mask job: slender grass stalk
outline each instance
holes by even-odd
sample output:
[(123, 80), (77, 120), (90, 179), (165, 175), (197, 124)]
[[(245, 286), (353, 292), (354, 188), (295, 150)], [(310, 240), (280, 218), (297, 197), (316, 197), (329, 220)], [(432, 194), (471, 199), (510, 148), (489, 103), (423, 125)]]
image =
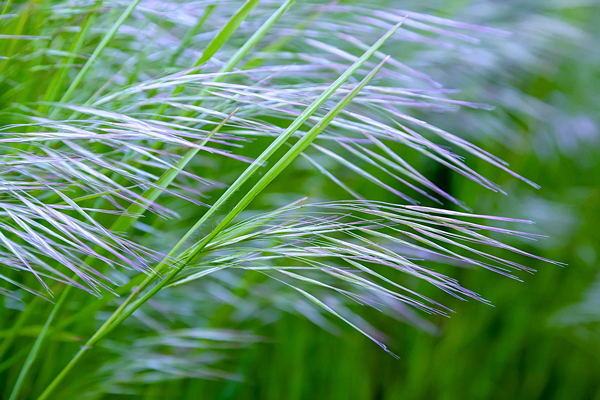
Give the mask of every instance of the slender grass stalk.
[[(26, 4), (22, 8), (22, 10), (18, 17), (15, 27), (12, 33), (15, 37), (23, 33), (27, 22), (30, 15), (35, 7), (37, 2), (33, 0), (28, 0)], [(18, 40), (12, 40), (8, 46), (7, 51), (2, 55), (5, 57), (0, 64), (0, 77), (2, 77), (8, 64), (10, 57), (14, 54), (16, 47), (18, 44)], [(4, 5), (2, 11), (4, 15), (11, 5), (11, 1), (7, 1)]]
[(9, 400), (16, 400), (18, 397), (23, 384), (29, 370), (35, 361), (48, 330), (55, 316), (62, 306), (68, 295), (68, 291), (64, 290), (52, 309), (52, 310), (34, 344), (33, 347), (27, 357), (11, 393)]
[[(9, 332), (4, 339), (0, 348), (0, 358), (1, 360), (5, 353), (8, 350), (18, 331), (25, 323), (27, 319), (31, 313), (34, 309), (34, 307), (28, 307), (22, 312), (21, 312), (18, 318), (12, 326)], [(42, 298), (35, 296), (31, 304), (36, 305)]]
[(2, 10), (1, 8), (0, 15), (5, 15), (8, 11), (10, 7), (12, 4), (12, 0), (5, 0), (3, 3)]
[(250, 13), (258, 4), (260, 0), (248, 0), (231, 18), (211, 43), (206, 48), (201, 56), (194, 65), (195, 68), (203, 64), (211, 58), (222, 46), (240, 26), (243, 21), (247, 18)]
[[(209, 43), (193, 66), (193, 68), (197, 68), (211, 59), (214, 55), (226, 42), (248, 16), (253, 9), (257, 6), (260, 0), (247, 0), (231, 17), (226, 24), (222, 27), (218, 33)], [(153, 118), (158, 120), (164, 113), (169, 105), (163, 104)], [(246, 46), (250, 40), (250, 38), (243, 46), (248, 52), (256, 43), (268, 30), (268, 27), (252, 45)], [(180, 94), (184, 89), (183, 85), (174, 88), (172, 95)], [(240, 51), (237, 51), (227, 64), (233, 68), (238, 61), (234, 63), (232, 61)], [(272, 21), (271, 25), (279, 18), (279, 16)], [(288, 5), (283, 11), (290, 7)], [(157, 143), (158, 147), (162, 144)], [(283, 12), (278, 15), (281, 16)], [(284, 7), (283, 5), (280, 9)]]
[(181, 54), (190, 44), (194, 36), (200, 32), (205, 23), (208, 19), (213, 13), (217, 5), (212, 4), (207, 6), (201, 18), (199, 18), (197, 23), (192, 29), (188, 31), (178, 47), (173, 54), (171, 58), (171, 65), (174, 64)]
[[(294, 36), (290, 35), (286, 35), (279, 38), (274, 42), (267, 46), (264, 51), (268, 53), (275, 52), (279, 50), (285, 46), (290, 40)], [(299, 32), (303, 31), (312, 22), (313, 22), (320, 16), (325, 12), (323, 7), (316, 12), (311, 15), (304, 20), (295, 27), (295, 30)], [(254, 56), (243, 65), (242, 69), (249, 69), (254, 68), (264, 62), (264, 58), (258, 56)], [(334, 3), (338, 0), (333, 0), (330, 4)]]
[(329, 112), (280, 159), (244, 196), (238, 203), (214, 229), (196, 246), (182, 254), (185, 258), (172, 272), (142, 298), (132, 305), (128, 311), (117, 319), (109, 329), (111, 330), (123, 321), (162, 288), (168, 284), (182, 269), (186, 267), (193, 258), (197, 255), (222, 231), (226, 228), (232, 220), (247, 207), (255, 196), (259, 193), (297, 157), (328, 125), (350, 102), (358, 93), (375, 75), (381, 68), (387, 59), (385, 59), (372, 71), (363, 79), (360, 84), (345, 97)]
[(290, 7), (294, 4), (296, 0), (287, 0), (250, 36), (250, 37), (219, 70), (218, 73), (222, 74), (224, 75), (218, 75), (211, 79), (212, 82), (222, 82), (226, 77), (225, 73), (231, 72), (239, 63), (273, 26)]
[[(270, 183), (307, 147), (351, 101), (374, 77), (388, 59), (386, 58), (378, 65), (349, 93), (298, 141), (244, 196), (231, 210), (221, 222), (198, 244), (184, 253), (185, 259), (165, 278), (143, 297), (131, 306), (129, 310), (115, 321), (106, 333), (98, 337), (96, 341), (122, 322), (144, 303), (165, 286), (201, 252), (210, 244), (212, 240), (228, 226), (250, 203)], [(91, 342), (88, 346), (95, 344)]]

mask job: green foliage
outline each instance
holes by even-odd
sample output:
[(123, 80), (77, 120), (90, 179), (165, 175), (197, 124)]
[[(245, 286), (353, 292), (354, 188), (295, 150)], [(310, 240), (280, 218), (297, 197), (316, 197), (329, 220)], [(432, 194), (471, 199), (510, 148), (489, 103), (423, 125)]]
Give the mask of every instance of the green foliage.
[[(531, 244), (542, 235), (515, 230), (531, 216), (510, 201), (522, 202), (525, 191), (515, 180), (538, 186), (514, 171), (529, 173), (537, 167), (513, 156), (532, 134), (511, 136), (511, 151), (488, 140), (518, 125), (534, 126), (546, 116), (571, 122), (570, 110), (554, 108), (545, 97), (537, 101), (505, 72), (544, 64), (533, 57), (518, 58), (506, 31), (470, 23), (469, 8), (448, 2), (450, 18), (394, 9), (392, 4), (315, 4), (248, 0), (244, 3), (141, 1), (128, 2), (4, 1), (0, 23), (0, 104), (2, 108), (0, 222), (0, 292), (5, 298), (0, 362), (1, 398), (113, 398), (136, 395), (140, 398), (197, 398), (198, 392), (217, 398), (252, 398), (253, 383), (277, 379), (287, 361), (298, 361), (290, 397), (369, 397), (454, 398), (424, 386), (434, 358), (427, 340), (447, 340), (446, 355), (459, 350), (479, 326), (429, 338), (389, 323), (398, 319), (435, 335), (451, 309), (441, 304), (442, 292), (457, 300), (476, 299), (468, 305), (451, 305), (477, 316), (488, 292), (499, 295), (493, 284), (481, 295), (470, 289), (484, 280), (475, 267), (519, 279), (519, 271), (531, 272), (562, 256)], [(287, 331), (286, 325), (299, 324), (296, 313), (327, 331), (349, 337), (366, 348), (355, 357), (382, 358), (392, 371), (396, 360), (349, 335), (351, 330), (403, 355), (404, 387), (370, 376), (354, 391), (313, 389), (308, 382), (351, 372), (348, 367), (320, 367), (320, 356), (335, 360), (341, 341), (318, 332), (328, 350), (310, 351), (302, 343), (314, 328)], [(489, 26), (514, 28), (509, 8), (480, 3), (479, 18), (493, 12)], [(514, 325), (494, 352), (499, 364), (509, 365), (504, 351), (529, 332)], [(467, 392), (475, 398), (513, 397), (485, 385)], [(272, 337), (285, 337), (283, 356), (261, 360), (257, 354), (273, 352)], [(273, 383), (259, 398), (284, 398), (288, 389)], [(549, 388), (526, 381), (529, 398), (544, 398)], [(496, 207), (481, 189), (511, 194)], [(412, 354), (393, 337), (399, 335), (416, 344)], [(494, 101), (501, 109), (488, 114), (490, 107), (471, 100)], [(512, 214), (513, 219), (471, 213), (468, 207), (495, 215)], [(537, 21), (533, 13), (522, 11), (523, 25)], [(579, 35), (572, 26), (555, 24), (570, 36)], [(501, 306), (513, 310), (524, 294)], [(578, 126), (595, 123), (579, 115)], [(547, 70), (532, 72), (549, 81)], [(460, 96), (444, 86), (464, 88)], [(303, 365), (304, 353), (317, 360)], [(470, 363), (455, 359), (462, 369)], [(542, 92), (544, 84), (530, 84)]]

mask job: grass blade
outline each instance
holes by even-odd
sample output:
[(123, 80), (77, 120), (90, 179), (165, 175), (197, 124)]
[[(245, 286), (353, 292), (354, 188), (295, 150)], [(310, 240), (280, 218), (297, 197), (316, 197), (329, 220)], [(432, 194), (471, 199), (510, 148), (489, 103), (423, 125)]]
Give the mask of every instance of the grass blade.
[(210, 59), (232, 35), (237, 30), (240, 25), (247, 17), (250, 13), (258, 4), (260, 0), (248, 0), (231, 18), (225, 26), (221, 30), (218, 35), (214, 38), (204, 51), (202, 55), (193, 66), (198, 67)]
[(43, 327), (27, 357), (11, 393), (9, 400), (15, 400), (17, 399), (23, 383), (29, 370), (35, 361), (47, 332), (57, 313), (59, 311), (67, 296), (64, 290), (58, 301), (54, 306)]

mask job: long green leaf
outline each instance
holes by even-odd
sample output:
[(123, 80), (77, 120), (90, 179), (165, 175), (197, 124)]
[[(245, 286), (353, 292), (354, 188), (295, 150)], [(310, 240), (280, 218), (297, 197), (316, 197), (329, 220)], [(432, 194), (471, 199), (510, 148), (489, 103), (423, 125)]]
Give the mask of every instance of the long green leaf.
[(56, 314), (60, 309), (67, 296), (62, 294), (58, 301), (54, 306), (42, 329), (29, 353), (16, 381), (11, 394), (8, 400), (16, 400), (29, 370), (37, 357), (40, 348), (48, 330)]
[(231, 18), (225, 26), (221, 29), (219, 33), (211, 42), (204, 51), (202, 55), (195, 64), (194, 67), (200, 66), (211, 58), (231, 36), (236, 31), (240, 25), (247, 17), (250, 13), (258, 4), (260, 0), (248, 0)]
[[(248, 53), (264, 36), (287, 10), (294, 4), (296, 0), (288, 0), (278, 8), (254, 33), (235, 53), (228, 61), (218, 72), (221, 73), (231, 72), (235, 67)], [(226, 77), (223, 75), (213, 77), (212, 82), (220, 82)]]
[(198, 20), (197, 24), (190, 30), (188, 31), (178, 47), (171, 57), (171, 65), (173, 65), (182, 52), (189, 46), (194, 36), (200, 32), (205, 23), (215, 10), (216, 5), (212, 4), (207, 6), (202, 16)]
[[(239, 27), (241, 23), (245, 20), (250, 13), (258, 4), (260, 0), (249, 0), (241, 6), (221, 29), (217, 35), (212, 39), (196, 62), (193, 67), (197, 67), (207, 62), (220, 49)], [(235, 61), (236, 56), (239, 54), (242, 48), (246, 48), (246, 52), (250, 50), (266, 32), (266, 31), (251, 45), (247, 46), (250, 41), (256, 36), (256, 33), (236, 52), (219, 72), (230, 72), (240, 60)], [(167, 107), (165, 103), (159, 110), (155, 118), (156, 119), (163, 114)], [(184, 90), (184, 86), (178, 86), (173, 91), (172, 95), (176, 95)], [(246, 54), (244, 52), (240, 59)], [(231, 69), (227, 71), (226, 67)]]

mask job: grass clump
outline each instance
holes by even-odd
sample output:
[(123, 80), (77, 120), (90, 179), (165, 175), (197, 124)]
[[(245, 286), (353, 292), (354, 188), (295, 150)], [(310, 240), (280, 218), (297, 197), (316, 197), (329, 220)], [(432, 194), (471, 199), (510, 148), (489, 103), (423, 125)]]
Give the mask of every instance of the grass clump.
[[(1, 349), (8, 398), (54, 398), (58, 396), (93, 396), (172, 377), (236, 377), (210, 366), (218, 364), (219, 350), (244, 346), (258, 338), (246, 332), (228, 332), (212, 329), (211, 312), (243, 295), (227, 287), (236, 281), (245, 293), (251, 310), (255, 301), (301, 312), (322, 326), (333, 330), (328, 314), (339, 318), (387, 350), (379, 332), (354, 312), (349, 302), (373, 306), (401, 319), (427, 326), (413, 309), (446, 316), (449, 310), (417, 289), (424, 283), (459, 298), (485, 299), (430, 266), (432, 262), (481, 267), (515, 278), (514, 270), (532, 270), (497, 253), (499, 249), (535, 258), (497, 238), (500, 234), (536, 238), (506, 226), (520, 220), (471, 214), (461, 202), (418, 170), (425, 163), (437, 163), (492, 191), (503, 192), (499, 186), (469, 166), (469, 159), (480, 159), (532, 185), (501, 160), (476, 145), (421, 119), (427, 113), (488, 106), (448, 97), (452, 92), (409, 64), (424, 46), (442, 48), (472, 45), (480, 35), (500, 32), (418, 14), (332, 3), (324, 5), (248, 1), (244, 3), (184, 2), (105, 2), (33, 1), (3, 6), (0, 74), (2, 78), (2, 197), (0, 204), (1, 293), (24, 303), (10, 302), (20, 315), (6, 330)], [(99, 382), (92, 388), (65, 378), (80, 373)], [(86, 371), (78, 370), (86, 357), (97, 357), (98, 365)], [(48, 370), (43, 360), (59, 354), (59, 361)], [(221, 291), (220, 301), (195, 294)], [(23, 384), (35, 373), (36, 385)], [(317, 182), (321, 190), (311, 190), (309, 182)], [(261, 288), (263, 295), (251, 296), (254, 288)], [(206, 315), (194, 323), (189, 316)], [(117, 329), (120, 338), (108, 340)], [(390, 195), (395, 201), (380, 201)]]

